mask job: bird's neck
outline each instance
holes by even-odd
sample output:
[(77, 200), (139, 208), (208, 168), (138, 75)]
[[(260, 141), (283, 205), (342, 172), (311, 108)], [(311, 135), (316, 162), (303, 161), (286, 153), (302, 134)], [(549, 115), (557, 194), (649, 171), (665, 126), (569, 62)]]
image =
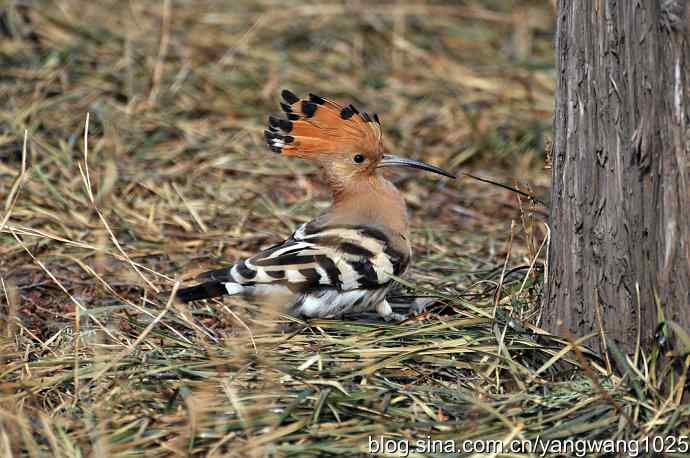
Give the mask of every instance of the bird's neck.
[(342, 186), (333, 189), (333, 203), (327, 214), (330, 223), (341, 224), (373, 224), (394, 232), (407, 239), (408, 233), (408, 218), (404, 198), (398, 189), (378, 172), (371, 175), (353, 178)]

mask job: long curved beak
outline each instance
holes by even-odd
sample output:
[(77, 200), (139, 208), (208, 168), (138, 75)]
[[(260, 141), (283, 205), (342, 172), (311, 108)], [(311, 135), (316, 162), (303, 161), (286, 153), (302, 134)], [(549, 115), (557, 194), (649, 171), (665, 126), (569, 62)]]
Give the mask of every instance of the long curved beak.
[(437, 167), (423, 162), (411, 159), (399, 157), (394, 155), (384, 155), (381, 161), (379, 162), (378, 167), (404, 166), (424, 170), (442, 175), (454, 179), (456, 178), (456, 176)]

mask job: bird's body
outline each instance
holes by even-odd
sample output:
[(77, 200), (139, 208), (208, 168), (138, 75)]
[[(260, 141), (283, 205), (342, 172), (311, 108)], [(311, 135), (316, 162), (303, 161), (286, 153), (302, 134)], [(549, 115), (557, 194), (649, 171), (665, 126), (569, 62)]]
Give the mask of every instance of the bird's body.
[[(220, 294), (213, 294), (214, 290), (226, 294), (237, 294), (255, 303), (266, 304), (296, 316), (317, 317), (328, 317), (363, 312), (381, 307), (384, 315), (391, 313), (386, 309), (385, 296), (392, 283), (389, 276), (403, 273), (409, 261), (409, 250), (400, 252), (392, 248), (388, 238), (383, 231), (371, 225), (341, 225), (319, 226), (312, 223), (301, 225), (290, 238), (230, 267), (201, 274), (199, 280), (205, 281), (194, 290), (180, 291), (184, 300), (203, 298)], [(189, 297), (194, 291), (195, 297)]]
[(407, 212), (403, 197), (396, 187), (382, 175), (380, 168), (389, 165), (407, 165), (449, 175), (441, 170), (423, 163), (383, 155), (378, 117), (360, 113), (351, 105), (344, 107), (312, 94), (309, 101), (299, 99), (288, 91), (283, 91), (283, 97), (289, 105), (283, 104), (289, 120), (270, 119), (266, 139), (273, 151), (314, 161), (320, 166), (333, 195), (331, 208), (315, 219), (302, 225), (286, 240), (232, 266), (207, 272), (198, 277), (202, 284), (177, 291), (179, 300), (188, 301), (224, 295), (238, 295), (258, 304), (266, 304), (292, 315), (311, 317), (334, 317), (374, 310), (387, 320), (404, 318), (393, 312), (386, 299), (386, 294), (394, 282), (391, 276), (403, 275), (409, 264), (411, 253)]

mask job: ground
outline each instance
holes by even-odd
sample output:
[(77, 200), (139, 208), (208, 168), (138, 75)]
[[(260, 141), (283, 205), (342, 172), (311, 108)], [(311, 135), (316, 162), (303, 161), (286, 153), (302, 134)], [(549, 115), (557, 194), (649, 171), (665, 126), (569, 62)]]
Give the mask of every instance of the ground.
[[(545, 1), (367, 2), (178, 1), (140, 2), (7, 2), (0, 7), (0, 87), (4, 108), (0, 114), (0, 280), (0, 448), (6, 456), (158, 455), (229, 456), (316, 456), (397, 451), (429, 455), (454, 452), (471, 455), (463, 440), (566, 440), (647, 440), (688, 435), (690, 404), (681, 397), (686, 378), (675, 379), (658, 354), (600, 357), (570, 339), (547, 336), (539, 329), (547, 229), (549, 177), (548, 158), (554, 83), (553, 4)], [(304, 320), (266, 314), (262, 309), (230, 299), (183, 306), (168, 299), (176, 281), (186, 285), (201, 271), (233, 262), (281, 239), (329, 204), (327, 192), (309, 164), (276, 156), (264, 147), (262, 134), (268, 114), (277, 113), (281, 88), (346, 101), (380, 116), (388, 151), (421, 159), (460, 174), (457, 182), (405, 170), (391, 176), (407, 197), (413, 228), (414, 263), (394, 295), (437, 297), (428, 313), (401, 323), (383, 323), (375, 315), (337, 320)], [(465, 173), (507, 185), (510, 189), (470, 178)], [(576, 454), (551, 449), (547, 456)]]

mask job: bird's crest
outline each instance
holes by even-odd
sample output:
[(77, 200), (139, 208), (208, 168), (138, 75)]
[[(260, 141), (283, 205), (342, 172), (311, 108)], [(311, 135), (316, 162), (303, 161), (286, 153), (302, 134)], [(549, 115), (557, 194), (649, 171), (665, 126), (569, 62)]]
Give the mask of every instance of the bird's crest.
[(269, 127), (264, 133), (269, 148), (276, 153), (308, 159), (317, 155), (340, 152), (360, 151), (378, 154), (382, 154), (380, 122), (376, 113), (372, 116), (355, 108), (352, 104), (345, 106), (311, 93), (308, 99), (301, 99), (289, 90), (283, 90), (281, 94), (284, 101), (281, 105), (287, 119), (269, 117)]

